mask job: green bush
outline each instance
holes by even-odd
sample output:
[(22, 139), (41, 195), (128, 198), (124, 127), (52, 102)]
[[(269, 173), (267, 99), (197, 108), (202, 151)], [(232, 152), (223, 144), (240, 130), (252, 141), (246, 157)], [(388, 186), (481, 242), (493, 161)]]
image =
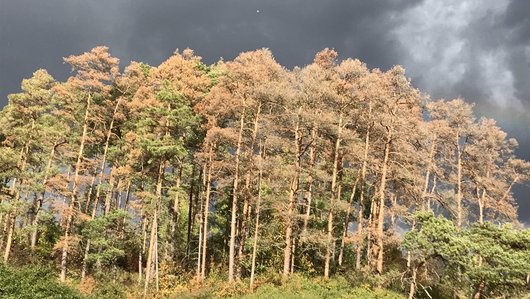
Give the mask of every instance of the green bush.
[(44, 266), (31, 266), (18, 269), (0, 264), (0, 298), (7, 299), (52, 299), (67, 299), (82, 298), (82, 296), (75, 290), (57, 281), (56, 273), (51, 268)]

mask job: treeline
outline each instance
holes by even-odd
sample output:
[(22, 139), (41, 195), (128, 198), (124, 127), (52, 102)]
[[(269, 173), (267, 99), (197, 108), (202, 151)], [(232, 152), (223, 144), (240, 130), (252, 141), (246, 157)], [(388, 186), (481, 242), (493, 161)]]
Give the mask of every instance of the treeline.
[[(89, 52), (63, 59), (72, 67), (72, 75), (64, 82), (58, 82), (43, 69), (22, 81), (22, 92), (10, 95), (9, 102), (0, 113), (1, 246), (4, 263), (22, 264), (38, 260), (54, 260), (63, 282), (70, 276), (84, 281), (96, 272), (117, 271), (133, 272), (145, 295), (156, 292), (175, 277), (190, 272), (199, 283), (213, 273), (222, 273), (229, 282), (247, 280), (252, 289), (261, 272), (279, 272), (285, 278), (297, 272), (326, 278), (351, 272), (380, 277), (400, 277), (411, 297), (442, 281), (441, 271), (456, 279), (454, 294), (480, 296), (502, 290), (523, 291), (530, 266), (530, 233), (518, 229), (516, 204), (512, 195), (513, 186), (528, 181), (530, 164), (514, 156), (517, 144), (490, 119), (475, 119), (471, 105), (461, 99), (433, 101), (412, 86), (400, 65), (386, 71), (371, 69), (357, 59), (338, 60), (336, 51), (325, 49), (317, 54), (312, 64), (291, 70), (281, 67), (267, 49), (242, 53), (232, 61), (220, 61), (208, 67), (191, 49), (177, 52), (157, 67), (133, 61), (120, 73), (118, 59), (111, 56), (106, 47), (97, 47)], [(462, 247), (464, 236), (476, 238), (476, 244), (495, 233), (503, 241), (497, 255)], [(519, 265), (503, 278), (488, 275), (507, 265), (505, 259), (516, 259)], [(469, 278), (465, 262), (457, 259), (465, 256), (477, 274)], [(401, 246), (401, 232), (410, 230)]]

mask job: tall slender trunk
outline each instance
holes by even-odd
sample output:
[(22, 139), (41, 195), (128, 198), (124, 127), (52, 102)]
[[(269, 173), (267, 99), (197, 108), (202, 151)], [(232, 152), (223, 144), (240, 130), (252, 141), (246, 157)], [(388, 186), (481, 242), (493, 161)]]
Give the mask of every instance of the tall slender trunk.
[(324, 273), (324, 278), (329, 278), (331, 255), (333, 239), (333, 218), (334, 214), (333, 210), (335, 202), (337, 195), (337, 180), (339, 165), (339, 152), (341, 143), (342, 133), (342, 125), (343, 117), (342, 112), (339, 115), (337, 131), (337, 136), (335, 144), (334, 153), (333, 167), (331, 187), (331, 194), (329, 202), (328, 220), (327, 227), (327, 243), (325, 256)]
[(104, 210), (104, 215), (106, 215), (110, 212), (111, 206), (111, 201), (114, 188), (115, 178), (115, 169), (116, 168), (112, 167), (109, 176), (109, 186), (108, 191), (107, 189), (105, 193)]
[(475, 293), (473, 297), (473, 299), (480, 299), (482, 296), (482, 292), (484, 291), (485, 287), (485, 281), (483, 280), (482, 279), (476, 289)]
[[(17, 215), (12, 212), (7, 215), (8, 226), (7, 227), (8, 230), (7, 233), (6, 245), (4, 251), (3, 260), (6, 264), (10, 255), (16, 222)], [(23, 179), (19, 179), (19, 187), (16, 187), (16, 182), (15, 180), (12, 186), (12, 189), (14, 192), (13, 202), (17, 202), (20, 201), (21, 197), (20, 187), (23, 183)], [(21, 163), (20, 170), (22, 173), (26, 168), (27, 158), (29, 154), (29, 142), (27, 142), (24, 148), (25, 153)], [(32, 127), (33, 129), (34, 125), (33, 123)]]
[(409, 291), (408, 299), (413, 299), (416, 290), (417, 276), (417, 270), (416, 268), (412, 268), (412, 279), (410, 284)]
[(192, 168), (192, 173), (190, 185), (189, 195), (188, 216), (187, 233), (186, 252), (186, 256), (189, 257), (191, 248), (191, 236), (193, 224), (193, 216), (192, 218), (193, 210), (193, 195), (195, 187), (195, 181), (196, 165), (194, 162)]
[(127, 184), (126, 188), (124, 205), (123, 209), (126, 211), (128, 210), (128, 206), (130, 197), (132, 184), (130, 179), (127, 179)]
[[(371, 126), (369, 125), (367, 129), (365, 137), (364, 152), (361, 170), (361, 176), (360, 182), (361, 186), (360, 189), (359, 206), (358, 210), (357, 217), (356, 256), (356, 262), (355, 267), (358, 271), (361, 267), (361, 259), (363, 243), (363, 230), (364, 218), (363, 214), (364, 206), (365, 188), (366, 182), (366, 177), (368, 158), (370, 138), (370, 134)], [(372, 107), (371, 102), (369, 102), (369, 112), (368, 117), (371, 118)]]
[[(103, 155), (101, 159), (100, 168), (99, 166), (100, 171), (98, 177), (98, 184), (96, 189), (95, 202), (96, 207), (101, 193), (101, 188), (104, 181), (104, 177), (107, 159), (108, 155), (108, 151), (112, 134), (113, 126), (114, 128), (115, 117), (117, 113), (121, 99), (118, 99), (114, 108), (112, 119), (110, 123), (109, 128), (107, 131), (104, 149)], [(105, 202), (105, 214), (108, 213), (107, 208), (108, 205)], [(96, 217), (94, 215), (92, 218)]]
[[(479, 223), (482, 224), (484, 223), (484, 214), (485, 208), (486, 192), (486, 188), (484, 187), (483, 186), (482, 193), (479, 197), (478, 195), (479, 214)], [(486, 177), (489, 178), (490, 174), (490, 173), (489, 169), (486, 174)]]
[[(238, 195), (239, 171), (240, 157), (242, 140), (244, 127), (245, 107), (243, 107), (240, 118), (240, 123), (236, 148), (235, 157), (235, 167), (233, 184), (232, 193), (232, 204), (231, 211), (230, 232), (229, 255), (229, 266), (228, 281), (232, 282), (234, 278), (235, 260), (235, 250), (236, 228), (237, 217)], [(245, 106), (245, 103), (242, 104)]]
[[(0, 239), (0, 249), (2, 249), (4, 245), (4, 238), (10, 229), (11, 227), (12, 216), (8, 213), (5, 217), (4, 222), (2, 234), (2, 236)], [(20, 169), (21, 165), (25, 159), (26, 155), (25, 154), (26, 148), (25, 144), (21, 149), (17, 163), (17, 167)], [(17, 177), (13, 177), (10, 188), (9, 189), (9, 193), (14, 195), (14, 197), (19, 196), (15, 194), (17, 189), (17, 182), (18, 178)], [(0, 201), (1, 203), (1, 198)]]
[(208, 229), (208, 222), (210, 199), (211, 191), (212, 165), (213, 145), (210, 145), (209, 152), (207, 173), (206, 184), (206, 188), (204, 205), (203, 226), (203, 230), (202, 253), (202, 261), (200, 275), (202, 280), (204, 280), (206, 276), (206, 257), (207, 251)]
[(314, 174), (315, 156), (315, 146), (317, 135), (316, 123), (313, 123), (313, 126), (311, 130), (311, 142), (309, 146), (309, 172), (307, 180), (307, 196), (306, 194), (307, 204), (304, 220), (302, 234), (305, 236), (307, 232), (308, 223), (310, 216), (313, 193)]
[(66, 278), (67, 262), (68, 248), (69, 232), (73, 218), (75, 201), (76, 201), (77, 192), (79, 181), (79, 175), (81, 168), (85, 143), (87, 138), (88, 122), (90, 111), (91, 99), (91, 95), (89, 95), (87, 100), (87, 104), (83, 124), (83, 129), (75, 168), (72, 189), (70, 199), (69, 208), (67, 214), (66, 224), (64, 233), (62, 250), (61, 259), (61, 268), (60, 281), (64, 282)]
[(290, 274), (291, 256), (292, 247), (293, 219), (293, 215), (295, 208), (295, 198), (298, 191), (299, 185), (300, 161), (300, 128), (301, 106), (298, 110), (294, 133), (295, 133), (294, 139), (295, 153), (294, 152), (296, 169), (292, 179), (291, 179), (289, 192), (286, 223), (285, 236), (284, 256), (283, 271), (283, 276), (286, 277)]
[(145, 253), (147, 237), (147, 230), (148, 220), (144, 214), (144, 211), (142, 207), (142, 249), (139, 253), (138, 260), (138, 282), (139, 286), (142, 280), (142, 274), (143, 265), (142, 258)]
[(359, 174), (358, 174), (352, 186), (352, 189), (350, 197), (348, 203), (348, 207), (346, 213), (346, 214), (343, 225), (343, 230), (341, 239), (341, 243), (339, 252), (338, 263), (339, 266), (342, 266), (344, 253), (345, 245), (345, 239), (347, 238), (348, 234), (349, 218), (354, 198), (356, 193), (357, 187), (358, 181), (359, 183), (360, 178)]
[(389, 160), (389, 156), (392, 137), (391, 129), (387, 134), (384, 151), (384, 158), (382, 168), (381, 179), (379, 191), (378, 217), (377, 222), (377, 260), (376, 269), (378, 273), (383, 273), (384, 237), (384, 229), (385, 207), (385, 194), (387, 175)]
[(429, 157), (429, 161), (425, 176), (424, 187), (422, 191), (422, 196), (421, 194), (422, 201), (425, 206), (425, 208), (423, 208), (427, 211), (431, 211), (430, 196), (428, 200), (426, 200), (426, 199), (428, 188), (430, 177), (430, 173), (433, 166), (434, 161), (435, 145), (436, 147), (435, 140), (433, 140), (432, 143), (430, 152)]
[(45, 195), (46, 189), (46, 185), (48, 181), (49, 172), (50, 172), (53, 161), (55, 155), (56, 147), (59, 143), (55, 142), (52, 147), (47, 163), (45, 170), (44, 177), (42, 183), (43, 187), (43, 191), (41, 193), (37, 202), (37, 208), (36, 206), (35, 216), (32, 223), (33, 228), (31, 236), (31, 241), (30, 243), (31, 249), (34, 249), (37, 243), (38, 231), (38, 223), (39, 219), (40, 211), (42, 207)]
[(144, 292), (144, 298), (146, 298), (151, 277), (151, 273), (153, 264), (153, 259), (154, 253), (153, 255), (155, 245), (157, 230), (157, 221), (158, 213), (157, 215), (157, 210), (156, 207), (153, 216), (151, 228), (150, 239), (149, 243), (147, 260), (146, 265), (145, 271)]
[[(82, 265), (81, 280), (85, 279), (88, 269), (88, 265), (87, 263), (91, 245), (91, 241), (92, 240), (88, 239), (85, 247)], [(91, 216), (92, 221), (96, 216), (100, 189), (101, 181), (100, 181), (97, 189), (96, 196), (92, 209)], [(108, 214), (108, 202), (110, 202), (110, 198), (109, 191), (107, 191), (105, 202), (104, 215)], [(114, 179), (113, 173), (115, 168), (111, 168), (110, 177), (110, 188), (112, 191)]]
[[(157, 278), (158, 276), (158, 245), (157, 247), (158, 239), (158, 209), (161, 202), (162, 196), (162, 190), (164, 177), (165, 165), (165, 161), (161, 161), (159, 166), (157, 179), (156, 194), (156, 199), (152, 222), (149, 247), (145, 274), (144, 295), (144, 299), (147, 295), (148, 289), (151, 277), (151, 273), (153, 266), (153, 261)], [(157, 290), (158, 288), (158, 277), (157, 279)]]
[(174, 234), (178, 225), (179, 218), (180, 198), (180, 189), (182, 173), (182, 169), (183, 169), (182, 165), (179, 165), (178, 173), (177, 176), (175, 184), (175, 194), (173, 202), (173, 213), (171, 230), (172, 234)]
[(463, 212), (462, 207), (462, 189), (461, 185), (462, 177), (462, 154), (460, 144), (460, 135), (458, 131), (456, 134), (456, 143), (457, 165), (457, 192), (456, 196), (457, 206), (457, 227), (461, 229), (462, 223), (462, 217)]
[(95, 184), (98, 176), (98, 168), (96, 167), (94, 171), (95, 171), (94, 175), (92, 177), (89, 189), (87, 193), (87, 198), (85, 204), (85, 213), (89, 213), (87, 212), (89, 211)]
[[(198, 197), (199, 205), (200, 206), (198, 216), (199, 216), (198, 243), (197, 253), (196, 274), (196, 278), (197, 282), (201, 282), (202, 278), (201, 270), (202, 264), (202, 250), (203, 248), (202, 244), (203, 240), (203, 231), (204, 225), (203, 221), (204, 209), (204, 201), (200, 199), (203, 196), (199, 195)], [(207, 165), (205, 163), (201, 172), (203, 178), (202, 187), (204, 187), (206, 183), (206, 171)]]
[[(241, 268), (240, 264), (243, 259), (245, 254), (244, 249), (246, 241), (247, 234), (247, 230), (250, 214), (250, 201), (251, 191), (250, 193), (251, 183), (252, 169), (248, 169), (245, 178), (245, 186), (246, 194), (243, 198), (243, 207), (241, 223), (239, 233), (240, 237), (238, 249), (238, 259), (239, 264), (236, 270), (236, 277), (239, 279), (241, 276)], [(247, 156), (251, 159), (254, 154), (254, 148), (257, 136), (258, 130), (259, 119), (261, 111), (261, 103), (258, 103), (253, 123), (251, 142), (247, 152)]]
[(258, 184), (258, 192), (255, 211), (256, 216), (255, 219), (254, 236), (253, 241), (252, 258), (251, 265), (250, 288), (252, 291), (254, 284), (255, 274), (255, 270), (257, 251), (259, 232), (259, 223), (261, 203), (261, 191), (263, 172), (263, 158), (264, 160), (262, 146), (260, 145), (259, 153), (260, 159), (258, 166), (259, 167)]

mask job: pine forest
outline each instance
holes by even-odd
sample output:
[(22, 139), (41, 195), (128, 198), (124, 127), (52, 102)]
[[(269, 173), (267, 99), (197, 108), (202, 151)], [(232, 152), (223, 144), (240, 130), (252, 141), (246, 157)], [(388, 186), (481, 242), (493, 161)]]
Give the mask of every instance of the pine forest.
[(0, 298), (450, 298), (522, 298), (529, 293), (530, 265), (530, 231), (519, 222), (513, 188), (530, 180), (530, 163), (516, 157), (517, 141), (509, 137), (492, 119), (477, 117), (467, 99), (433, 99), (413, 86), (400, 65), (387, 70), (370, 69), (358, 59), (340, 59), (336, 51), (327, 48), (316, 54), (311, 64), (289, 70), (278, 63), (268, 48), (242, 53), (232, 60), (207, 65), (190, 49), (176, 52), (157, 67), (136, 61), (124, 66), (103, 45), (84, 53), (63, 58), (71, 71), (69, 79), (57, 82), (45, 69), (36, 70), (31, 78), (22, 80), (20, 93), (11, 94), (0, 115), (0, 278)]

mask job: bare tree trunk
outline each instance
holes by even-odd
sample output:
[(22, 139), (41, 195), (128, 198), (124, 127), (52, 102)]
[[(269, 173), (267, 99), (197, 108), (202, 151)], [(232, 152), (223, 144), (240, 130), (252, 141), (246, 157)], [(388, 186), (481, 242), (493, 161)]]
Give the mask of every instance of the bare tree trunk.
[[(243, 198), (243, 207), (242, 216), (239, 234), (240, 238), (238, 249), (238, 256), (237, 260), (239, 264), (236, 270), (236, 276), (239, 280), (241, 276), (241, 268), (240, 264), (243, 259), (245, 254), (244, 251), (247, 235), (247, 230), (250, 214), (250, 194), (252, 169), (247, 171), (245, 178), (245, 195)], [(250, 158), (254, 155), (254, 148), (258, 131), (258, 127), (261, 110), (261, 103), (259, 103), (256, 111), (253, 123), (251, 142), (246, 155)]]
[(351, 212), (351, 209), (356, 192), (358, 182), (359, 182), (360, 178), (359, 173), (352, 187), (352, 193), (351, 193), (345, 218), (343, 226), (343, 230), (342, 234), (341, 243), (338, 260), (338, 265), (342, 267), (345, 244), (345, 239), (347, 238), (348, 234), (349, 217)]
[[(241, 146), (243, 134), (244, 127), (245, 107), (244, 107), (240, 117), (240, 126), (238, 134), (238, 139), (236, 147), (235, 158), (235, 168), (233, 184), (232, 193), (232, 202), (231, 213), (230, 232), (229, 255), (229, 266), (228, 281), (232, 282), (234, 278), (235, 256), (235, 250), (236, 228), (237, 216), (238, 194), (239, 173)], [(245, 106), (245, 103), (242, 104)]]
[[(144, 298), (147, 296), (148, 288), (151, 277), (151, 271), (153, 267), (153, 261), (155, 265), (156, 276), (158, 276), (158, 248), (157, 244), (158, 238), (158, 209), (161, 201), (162, 193), (162, 188), (164, 176), (165, 166), (165, 161), (161, 161), (159, 166), (157, 182), (156, 193), (157, 196), (153, 216), (149, 247), (145, 275), (144, 294)], [(157, 289), (158, 287), (158, 278), (157, 280)]]
[(410, 284), (409, 293), (408, 299), (413, 299), (416, 289), (417, 271), (417, 269), (416, 268), (412, 268), (412, 280)]
[(109, 188), (105, 193), (104, 211), (104, 215), (106, 215), (110, 212), (111, 206), (111, 201), (114, 188), (115, 177), (114, 172), (115, 174), (115, 169), (116, 168), (112, 167), (109, 176)]
[(125, 200), (123, 209), (126, 211), (128, 210), (128, 206), (131, 192), (131, 180), (129, 179), (127, 179), (127, 184), (125, 196)]
[(435, 140), (433, 140), (432, 143), (430, 152), (429, 157), (429, 163), (426, 172), (424, 184), (424, 187), (422, 191), (422, 201), (425, 205), (425, 210), (429, 212), (431, 208), (430, 203), (430, 199), (426, 201), (425, 199), (427, 195), (428, 188), (430, 177), (430, 173), (433, 166), (434, 161), (435, 145)]
[(87, 193), (87, 198), (85, 204), (85, 213), (89, 213), (88, 212), (90, 208), (91, 200), (94, 189), (94, 186), (96, 182), (96, 180), (98, 176), (98, 169), (99, 168), (95, 167), (95, 172), (93, 176), (92, 177), (89, 189)]
[(458, 132), (456, 135), (456, 139), (457, 163), (457, 192), (456, 196), (457, 206), (457, 227), (461, 229), (462, 223), (463, 212), (462, 209), (462, 189), (461, 185), (462, 175), (462, 154), (459, 142), (460, 140), (460, 136)]
[(202, 263), (200, 272), (201, 280), (204, 280), (206, 275), (206, 257), (207, 251), (208, 229), (208, 221), (210, 200), (211, 186), (212, 169), (212, 165), (213, 145), (210, 145), (208, 161), (205, 198), (204, 206), (203, 227), (202, 255)]
[[(368, 160), (369, 147), (370, 139), (370, 131), (371, 127), (369, 126), (367, 129), (365, 137), (365, 142), (363, 160), (361, 170), (361, 177), (360, 182), (361, 184), (359, 202), (359, 207), (357, 215), (357, 228), (356, 261), (355, 267), (358, 271), (361, 267), (361, 258), (363, 243), (363, 228), (364, 218), (363, 214), (366, 179), (367, 166)], [(369, 117), (371, 116), (372, 106), (370, 101), (369, 106)]]
[(34, 218), (32, 224), (33, 228), (31, 236), (31, 241), (30, 243), (31, 249), (34, 249), (37, 243), (38, 238), (38, 223), (39, 219), (40, 211), (42, 207), (45, 195), (46, 189), (46, 185), (48, 181), (48, 178), (55, 155), (56, 148), (59, 143), (55, 142), (52, 147), (47, 163), (44, 176), (42, 183), (44, 190), (42, 191), (38, 200)]
[[(91, 240), (88, 238), (85, 248), (83, 259), (81, 275), (81, 280), (83, 281), (85, 279), (88, 268), (87, 261), (90, 250), (91, 244)], [(110, 192), (108, 189), (105, 199), (105, 208), (104, 215), (108, 214), (110, 207), (110, 198), (112, 193), (112, 189), (114, 184), (114, 177), (113, 173), (114, 171), (114, 167), (111, 168), (109, 184), (110, 182)], [(97, 210), (97, 206), (99, 201), (99, 197), (101, 181), (100, 181), (97, 189), (96, 196), (92, 210), (91, 217), (92, 221), (96, 216)]]
[(144, 298), (146, 298), (148, 290), (149, 283), (150, 281), (152, 268), (153, 264), (153, 260), (156, 237), (157, 231), (157, 210), (155, 207), (155, 210), (153, 214), (150, 237), (148, 252), (146, 267), (145, 271), (144, 292)]
[(295, 148), (295, 157), (296, 169), (293, 177), (291, 181), (290, 186), (288, 201), (285, 235), (284, 257), (283, 270), (283, 276), (286, 277), (290, 274), (291, 257), (292, 243), (293, 221), (293, 215), (295, 207), (295, 197), (299, 187), (300, 158), (300, 131), (299, 133), (300, 121), (301, 107), (299, 107), (297, 115), (297, 119), (294, 132), (295, 132), (294, 144)]
[(191, 236), (193, 224), (193, 216), (192, 218), (193, 210), (193, 195), (195, 187), (195, 181), (196, 165), (197, 164), (193, 163), (191, 180), (189, 194), (188, 218), (187, 233), (186, 252), (186, 256), (188, 257), (190, 256), (191, 244)]
[[(9, 221), (6, 245), (3, 258), (5, 264), (8, 261), (11, 249), (16, 222), (16, 218), (17, 218), (16, 214), (9, 213), (7, 217)], [(25, 144), (21, 154), (20, 167), (20, 171), (23, 172), (26, 170), (26, 166), (28, 158), (29, 152), (30, 141), (27, 141)], [(16, 179), (14, 179), (13, 184), (11, 189), (14, 193), (13, 201), (17, 203), (20, 199), (20, 187), (18, 189), (16, 186)], [(32, 120), (31, 130), (33, 131), (35, 124), (34, 120)], [(23, 181), (24, 180), (20, 179), (19, 186), (22, 186)]]
[[(484, 223), (484, 214), (485, 206), (486, 192), (486, 188), (484, 187), (483, 186), (482, 193), (478, 198), (479, 212), (479, 223), (482, 224)], [(486, 174), (486, 177), (489, 178), (490, 174), (489, 169)]]
[(65, 230), (63, 239), (63, 243), (61, 259), (61, 268), (60, 281), (64, 282), (66, 278), (68, 247), (69, 232), (73, 218), (75, 201), (76, 201), (77, 192), (79, 181), (79, 174), (81, 169), (81, 165), (83, 157), (83, 153), (85, 144), (87, 137), (88, 123), (88, 119), (90, 114), (91, 96), (89, 95), (87, 100), (87, 104), (83, 124), (83, 130), (78, 154), (75, 168), (72, 188), (68, 212), (67, 211), (67, 216)]
[(250, 288), (252, 290), (254, 286), (255, 272), (256, 259), (259, 233), (259, 223), (261, 203), (261, 192), (263, 173), (263, 151), (262, 146), (260, 143), (259, 154), (260, 159), (258, 163), (259, 170), (258, 181), (258, 192), (255, 211), (256, 216), (255, 219), (255, 223), (253, 243), (252, 258), (251, 265)]
[[(0, 249), (3, 248), (4, 244), (4, 237), (7, 233), (8, 235), (8, 230), (10, 230), (12, 217), (9, 213), (7, 213), (4, 220), (4, 224), (2, 234), (2, 238), (0, 238)], [(17, 163), (17, 167), (20, 169), (21, 165), (26, 158), (25, 157), (26, 146), (24, 146), (20, 151), (19, 158)], [(18, 189), (16, 188), (17, 184), (17, 177), (13, 177), (11, 187), (10, 185), (9, 193), (14, 195), (14, 197), (19, 196), (15, 194)], [(0, 201), (1, 203), (1, 198)]]
[(174, 234), (178, 225), (179, 216), (179, 212), (180, 202), (179, 203), (180, 197), (180, 189), (182, 173), (182, 169), (183, 169), (182, 165), (179, 165), (178, 174), (176, 179), (175, 188), (175, 194), (173, 204), (173, 218), (171, 230), (172, 234)]
[(477, 287), (476, 291), (473, 297), (473, 299), (480, 299), (482, 297), (482, 293), (485, 287), (485, 283), (482, 279)]
[(384, 241), (384, 229), (385, 207), (385, 195), (387, 171), (389, 162), (389, 157), (391, 141), (392, 137), (390, 130), (387, 135), (384, 152), (384, 158), (382, 166), (381, 180), (380, 184), (379, 193), (379, 198), (377, 226), (377, 260), (376, 269), (378, 273), (383, 273), (383, 263), (384, 247), (383, 249)]
[(327, 243), (325, 256), (324, 273), (324, 278), (327, 279), (329, 278), (330, 265), (331, 255), (331, 248), (333, 240), (333, 209), (335, 201), (337, 194), (337, 178), (338, 174), (339, 162), (339, 153), (341, 141), (342, 129), (342, 122), (343, 118), (342, 113), (340, 113), (338, 123), (337, 134), (337, 138), (335, 144), (334, 152), (333, 169), (331, 187), (331, 195), (329, 203), (328, 219), (327, 230)]
[(305, 214), (303, 226), (302, 235), (306, 236), (308, 223), (310, 216), (312, 200), (313, 190), (314, 175), (315, 155), (315, 144), (317, 136), (317, 132), (315, 123), (311, 130), (311, 143), (309, 147), (309, 173), (307, 181), (308, 186), (307, 189), (307, 193), (306, 197), (307, 201), (306, 213)]
[[(139, 253), (138, 264), (138, 284), (140, 285), (142, 278), (142, 270), (143, 268), (142, 257), (145, 252), (147, 237), (147, 227), (148, 221), (144, 214), (142, 217), (142, 249)], [(142, 214), (144, 213), (143, 208), (142, 210)]]

